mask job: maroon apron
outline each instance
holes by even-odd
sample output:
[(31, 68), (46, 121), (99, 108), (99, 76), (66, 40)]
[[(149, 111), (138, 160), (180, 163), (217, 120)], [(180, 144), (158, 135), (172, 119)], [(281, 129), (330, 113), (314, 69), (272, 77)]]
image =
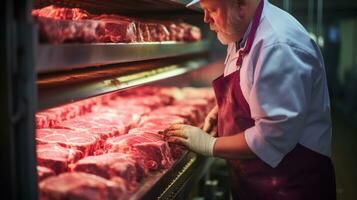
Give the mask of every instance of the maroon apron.
[[(329, 200), (336, 199), (335, 175), (333, 166), (330, 158), (321, 154), (315, 152), (297, 143), (295, 148), (285, 156), (276, 168), (273, 168), (258, 158), (247, 160), (227, 160), (231, 175), (231, 186), (233, 198), (241, 200)], [(222, 75), (213, 81), (213, 85), (219, 110), (218, 113), (218, 133), (219, 137), (232, 135), (240, 133), (254, 125), (254, 121), (251, 117), (250, 108), (243, 95), (240, 86), (240, 68), (226, 77)], [(258, 6), (247, 41), (243, 49), (240, 49), (237, 63), (237, 67), (241, 66), (243, 58), (250, 51), (261, 16), (265, 0), (261, 0)]]

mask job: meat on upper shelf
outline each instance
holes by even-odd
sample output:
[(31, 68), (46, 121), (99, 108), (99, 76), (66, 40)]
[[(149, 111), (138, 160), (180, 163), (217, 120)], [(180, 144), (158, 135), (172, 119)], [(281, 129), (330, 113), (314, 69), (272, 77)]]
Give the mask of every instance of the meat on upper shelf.
[(114, 14), (104, 14), (98, 15), (92, 14), (83, 9), (77, 8), (72, 8), (58, 7), (54, 5), (51, 5), (40, 9), (35, 9), (32, 11), (32, 15), (38, 23), (39, 27), (41, 41), (58, 44), (61, 43), (73, 42), (94, 43), (121, 43), (144, 42), (173, 41), (196, 41), (201, 39), (201, 30), (197, 27), (181, 21), (173, 21), (140, 19)]

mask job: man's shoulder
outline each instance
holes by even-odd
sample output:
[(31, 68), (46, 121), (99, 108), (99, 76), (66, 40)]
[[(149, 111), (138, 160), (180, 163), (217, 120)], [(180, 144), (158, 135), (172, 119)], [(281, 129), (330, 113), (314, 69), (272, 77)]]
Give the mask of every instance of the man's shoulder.
[(270, 4), (265, 11), (257, 32), (256, 37), (255, 44), (253, 45), (259, 46), (259, 49), (275, 46), (283, 45), (287, 45), (293, 48), (300, 49), (307, 52), (311, 54), (316, 54), (316, 46), (303, 26), (292, 16), (290, 14), (271, 4)]

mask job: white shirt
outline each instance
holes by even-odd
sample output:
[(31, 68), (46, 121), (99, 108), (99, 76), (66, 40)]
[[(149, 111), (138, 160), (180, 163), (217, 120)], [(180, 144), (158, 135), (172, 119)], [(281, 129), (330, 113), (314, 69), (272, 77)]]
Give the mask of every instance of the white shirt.
[[(332, 132), (331, 125), (329, 97), (323, 59), (318, 46), (309, 36), (306, 30), (292, 16), (265, 0), (261, 19), (250, 53), (243, 58), (240, 76), (240, 84), (243, 95), (250, 107), (252, 117), (255, 121), (255, 125), (244, 132), (248, 145), (257, 156), (272, 167), (276, 167), (284, 157), (288, 153), (299, 143), (309, 149), (326, 156), (330, 156), (331, 150), (331, 136)], [(236, 63), (238, 56), (235, 43), (230, 43), (228, 47), (224, 73), (225, 76), (237, 70)], [(246, 34), (243, 41), (247, 39)]]

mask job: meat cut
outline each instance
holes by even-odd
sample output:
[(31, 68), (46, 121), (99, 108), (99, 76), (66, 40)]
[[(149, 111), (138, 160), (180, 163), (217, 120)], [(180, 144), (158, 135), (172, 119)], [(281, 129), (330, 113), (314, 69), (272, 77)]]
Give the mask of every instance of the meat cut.
[(107, 14), (95, 15), (79, 8), (64, 8), (51, 5), (40, 9), (36, 9), (32, 11), (32, 14), (39, 24), (41, 40), (45, 42), (55, 43), (74, 42), (87, 42), (85, 43), (97, 42), (108, 43), (106, 42), (119, 43), (141, 42), (164, 41), (196, 41), (201, 39), (201, 33), (199, 28), (182, 22), (174, 22), (158, 21), (137, 19), (119, 15)]
[(38, 182), (39, 182), (51, 176), (54, 176), (55, 174), (55, 173), (52, 169), (45, 167), (41, 166), (37, 166), (37, 168)]
[(203, 89), (198, 90), (202, 94), (196, 94), (193, 89), (180, 89), (173, 87), (144, 87), (118, 93), (114, 93), (39, 112), (36, 116), (37, 127), (47, 127), (37, 129), (36, 136), (37, 147), (38, 177), (41, 195), (41, 199), (127, 199), (131, 195), (135, 195), (142, 183), (155, 173), (164, 171), (172, 166), (175, 160), (179, 158), (185, 151), (185, 147), (165, 141), (165, 136), (161, 133), (171, 125), (177, 123), (196, 125), (203, 121), (204, 117), (214, 102), (214, 97), (210, 92)]
[(167, 142), (165, 142), (163, 136), (158, 134), (144, 132), (136, 133), (132, 133), (118, 137), (110, 138), (106, 141), (105, 149), (109, 152), (131, 153), (143, 159), (145, 163), (147, 169), (152, 170), (163, 168), (167, 168), (171, 166), (173, 162), (170, 150)]
[[(57, 144), (38, 144), (37, 147), (37, 161), (39, 166), (46, 167), (52, 170), (53, 170), (53, 172), (57, 174), (61, 173), (66, 172), (69, 170), (69, 166), (71, 163), (75, 163), (75, 162), (83, 157), (83, 153), (75, 149), (71, 148), (66, 148), (61, 146)], [(45, 169), (41, 171), (39, 171), (39, 174), (40, 180), (48, 174)]]
[(127, 198), (126, 196), (127, 192), (124, 184), (119, 184), (116, 182), (122, 182), (118, 176), (115, 182), (103, 178), (95, 175), (85, 173), (77, 172), (73, 172), (71, 173), (64, 173), (57, 176), (53, 176), (46, 179), (39, 184), (40, 192), (40, 200), (66, 200), (70, 199), (83, 200), (122, 200)]
[(174, 115), (166, 114), (162, 114), (162, 113), (159, 115), (155, 115), (145, 116), (141, 118), (139, 125), (139, 127), (143, 127), (148, 124), (163, 125), (168, 125), (168, 126), (172, 124), (184, 124), (188, 122), (188, 120), (183, 117)]
[(37, 129), (36, 135), (36, 139), (37, 143), (42, 144), (58, 144), (64, 147), (66, 147), (76, 149), (83, 153), (83, 156), (93, 155), (95, 149), (99, 148), (100, 146), (98, 139), (94, 136), (93, 135), (83, 131), (75, 131), (67, 129)]
[(134, 155), (121, 153), (110, 153), (97, 156), (89, 156), (78, 161), (72, 168), (73, 171), (84, 172), (94, 174), (102, 177), (107, 179), (111, 179), (115, 177), (120, 177), (126, 181), (127, 187), (131, 192), (135, 191), (137, 188), (137, 184), (143, 177), (147, 175), (147, 171), (145, 167), (143, 162), (139, 158)]
[(125, 17), (117, 15), (110, 15), (102, 14), (104, 15), (95, 16), (91, 19), (100, 22), (101, 24), (96, 30), (96, 42), (102, 42), (106, 43), (109, 42), (118, 43), (123, 42), (121, 43), (136, 42), (137, 40), (137, 28), (135, 23), (132, 19)]
[(82, 9), (78, 8), (69, 8), (59, 7), (54, 5), (50, 5), (41, 9), (34, 9), (32, 12), (32, 16), (37, 17), (43, 17), (61, 20), (75, 20), (88, 19), (90, 16), (90, 14), (86, 11)]

